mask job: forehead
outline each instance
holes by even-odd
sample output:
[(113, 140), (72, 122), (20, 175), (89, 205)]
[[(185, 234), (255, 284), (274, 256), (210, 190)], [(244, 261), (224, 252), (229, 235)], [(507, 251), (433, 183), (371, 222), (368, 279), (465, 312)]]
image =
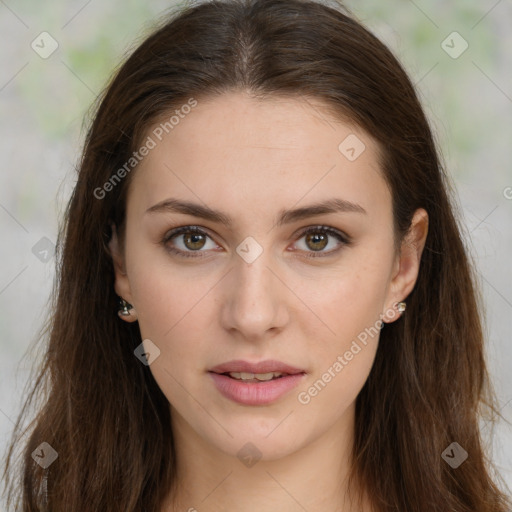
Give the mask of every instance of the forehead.
[(364, 205), (365, 209), (371, 210), (371, 205), (387, 207), (390, 202), (389, 192), (378, 165), (378, 147), (375, 141), (361, 129), (331, 116), (322, 107), (322, 103), (304, 98), (277, 98), (257, 100), (242, 92), (226, 94), (202, 101), (198, 98), (196, 107), (171, 111), (147, 130), (144, 140), (152, 146), (135, 171), (128, 198), (139, 209), (146, 209), (170, 196), (205, 202), (209, 205), (239, 213), (252, 207), (261, 209), (264, 200), (268, 210), (294, 205), (301, 202), (308, 203), (335, 196)]

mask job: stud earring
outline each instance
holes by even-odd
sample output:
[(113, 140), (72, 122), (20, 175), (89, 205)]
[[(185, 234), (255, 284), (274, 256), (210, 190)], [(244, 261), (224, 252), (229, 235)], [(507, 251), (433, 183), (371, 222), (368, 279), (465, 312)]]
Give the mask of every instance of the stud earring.
[[(406, 303), (404, 302), (395, 302), (393, 306), (399, 313), (403, 313), (405, 311), (406, 307)], [(385, 320), (382, 320), (381, 326), (381, 330), (383, 328), (384, 324), (388, 323), (392, 323)], [(391, 318), (395, 318), (396, 314), (393, 310), (391, 313), (392, 314)]]
[(122, 298), (120, 298), (119, 305), (120, 309), (118, 311), (118, 315), (121, 317), (129, 317), (136, 313), (134, 307), (129, 303)]

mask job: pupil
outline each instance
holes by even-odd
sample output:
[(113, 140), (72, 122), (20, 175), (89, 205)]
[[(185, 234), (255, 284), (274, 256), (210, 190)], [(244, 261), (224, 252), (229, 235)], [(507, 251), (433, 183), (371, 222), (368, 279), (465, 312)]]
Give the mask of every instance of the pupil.
[[(187, 234), (185, 237), (186, 242), (185, 242), (187, 245), (187, 241), (191, 239), (193, 239), (192, 243), (193, 245), (199, 242), (197, 240), (198, 238), (200, 244), (201, 245), (192, 247), (190, 248), (197, 249), (198, 249), (202, 247), (202, 245), (204, 245), (204, 240), (200, 240), (202, 239), (200, 238), (204, 236), (200, 234)], [(203, 244), (200, 243), (201, 242), (203, 242)]]
[(307, 238), (308, 242), (312, 241), (313, 239), (313, 244), (317, 244), (320, 239), (320, 243), (323, 242), (323, 243), (320, 247), (312, 248), (315, 250), (320, 250), (324, 248), (325, 248), (327, 242), (327, 238), (325, 234), (309, 234)]

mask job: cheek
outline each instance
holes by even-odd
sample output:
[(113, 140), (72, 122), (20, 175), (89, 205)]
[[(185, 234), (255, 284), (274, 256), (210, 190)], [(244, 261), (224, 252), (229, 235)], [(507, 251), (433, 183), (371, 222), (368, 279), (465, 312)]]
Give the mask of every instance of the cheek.
[(196, 290), (187, 288), (186, 284), (176, 279), (169, 280), (161, 279), (153, 283), (149, 279), (144, 282), (147, 287), (137, 295), (139, 301), (137, 310), (139, 327), (143, 338), (148, 338), (158, 345), (167, 364), (175, 366), (177, 362), (183, 365), (195, 360), (202, 349), (202, 344), (206, 342), (209, 324), (211, 324), (209, 315), (204, 309), (205, 305), (209, 302), (207, 298), (201, 299), (204, 294)]
[(388, 290), (389, 278), (389, 267), (385, 253), (378, 259), (370, 256), (366, 257), (364, 253), (354, 253), (353, 257), (346, 259), (340, 267), (328, 277), (324, 278), (320, 284), (316, 283), (312, 290), (312, 282), (304, 279), (302, 287), (298, 289), (298, 293), (304, 300), (309, 309), (316, 313), (326, 327), (324, 337), (327, 341), (329, 337), (335, 345), (342, 349), (344, 343), (356, 336), (367, 327), (373, 326), (380, 317)]
[[(216, 282), (212, 276), (199, 276), (198, 272), (184, 271), (173, 265), (155, 247), (143, 251), (133, 246), (131, 265), (128, 269), (132, 296), (136, 306), (139, 328), (143, 339), (150, 339), (160, 350), (160, 366), (164, 365), (169, 371), (179, 372), (181, 367), (192, 364), (207, 344), (208, 327), (211, 323), (211, 297), (207, 292)], [(195, 275), (195, 279), (190, 279)]]
[(197, 377), (205, 371), (201, 366), (202, 360), (199, 356), (208, 350), (208, 326), (211, 320), (204, 308), (208, 301), (206, 297), (201, 300), (205, 293), (204, 289), (199, 286), (192, 286), (175, 272), (171, 273), (169, 269), (160, 271), (154, 267), (151, 271), (139, 273), (136, 278), (137, 285), (134, 292), (134, 297), (137, 301), (138, 324), (143, 339), (150, 339), (159, 349), (159, 356), (150, 364), (150, 370), (155, 380), (169, 402), (180, 409), (194, 408), (194, 404), (190, 397), (200, 396), (201, 391), (197, 386), (200, 381)]
[(312, 358), (314, 362), (313, 374), (307, 383), (309, 387), (301, 389), (324, 411), (332, 408), (332, 413), (338, 413), (346, 408), (356, 397), (366, 380), (372, 367), (379, 341), (382, 309), (387, 289), (389, 273), (385, 255), (380, 259), (361, 256), (353, 266), (347, 264), (346, 270), (338, 272), (322, 287), (323, 293), (308, 296), (310, 309), (317, 312), (324, 326), (323, 335), (319, 337), (319, 331), (310, 329), (308, 336)]
[(187, 280), (182, 272), (170, 266), (168, 261), (162, 256), (161, 249), (152, 248), (145, 250), (143, 248), (133, 247), (132, 258), (127, 264), (131, 293), (136, 307), (141, 334), (145, 337), (158, 339), (165, 342), (172, 334), (181, 321), (185, 321), (199, 299), (198, 292)]
[(380, 303), (371, 293), (361, 293), (360, 281), (354, 277), (353, 282), (342, 291), (332, 295), (334, 300), (326, 310), (325, 320), (332, 332), (322, 338), (310, 334), (309, 339), (316, 341), (310, 345), (311, 359), (314, 363), (311, 376), (299, 392), (297, 399), (311, 415), (316, 410), (315, 416), (324, 417), (322, 421), (328, 424), (341, 417), (356, 398), (366, 381), (371, 370), (377, 350), (380, 334)]

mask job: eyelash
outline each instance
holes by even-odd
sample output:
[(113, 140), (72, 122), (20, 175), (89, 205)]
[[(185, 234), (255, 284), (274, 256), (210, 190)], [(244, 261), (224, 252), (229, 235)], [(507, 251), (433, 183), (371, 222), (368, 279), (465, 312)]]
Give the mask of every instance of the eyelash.
[[(202, 250), (192, 251), (183, 251), (167, 245), (170, 240), (179, 235), (187, 233), (194, 233), (206, 236), (212, 238), (204, 231), (196, 226), (184, 226), (175, 229), (165, 235), (162, 241), (162, 243), (169, 252), (185, 258), (201, 258), (207, 256), (199, 255), (194, 254), (207, 252)], [(320, 225), (307, 228), (301, 232), (298, 239), (302, 238), (309, 233), (324, 233), (334, 237), (341, 243), (341, 246), (350, 246), (352, 242), (350, 237), (345, 234), (327, 226)], [(316, 252), (312, 251), (304, 256), (307, 258), (327, 257), (337, 252), (342, 248), (340, 247), (325, 253), (320, 251)]]

